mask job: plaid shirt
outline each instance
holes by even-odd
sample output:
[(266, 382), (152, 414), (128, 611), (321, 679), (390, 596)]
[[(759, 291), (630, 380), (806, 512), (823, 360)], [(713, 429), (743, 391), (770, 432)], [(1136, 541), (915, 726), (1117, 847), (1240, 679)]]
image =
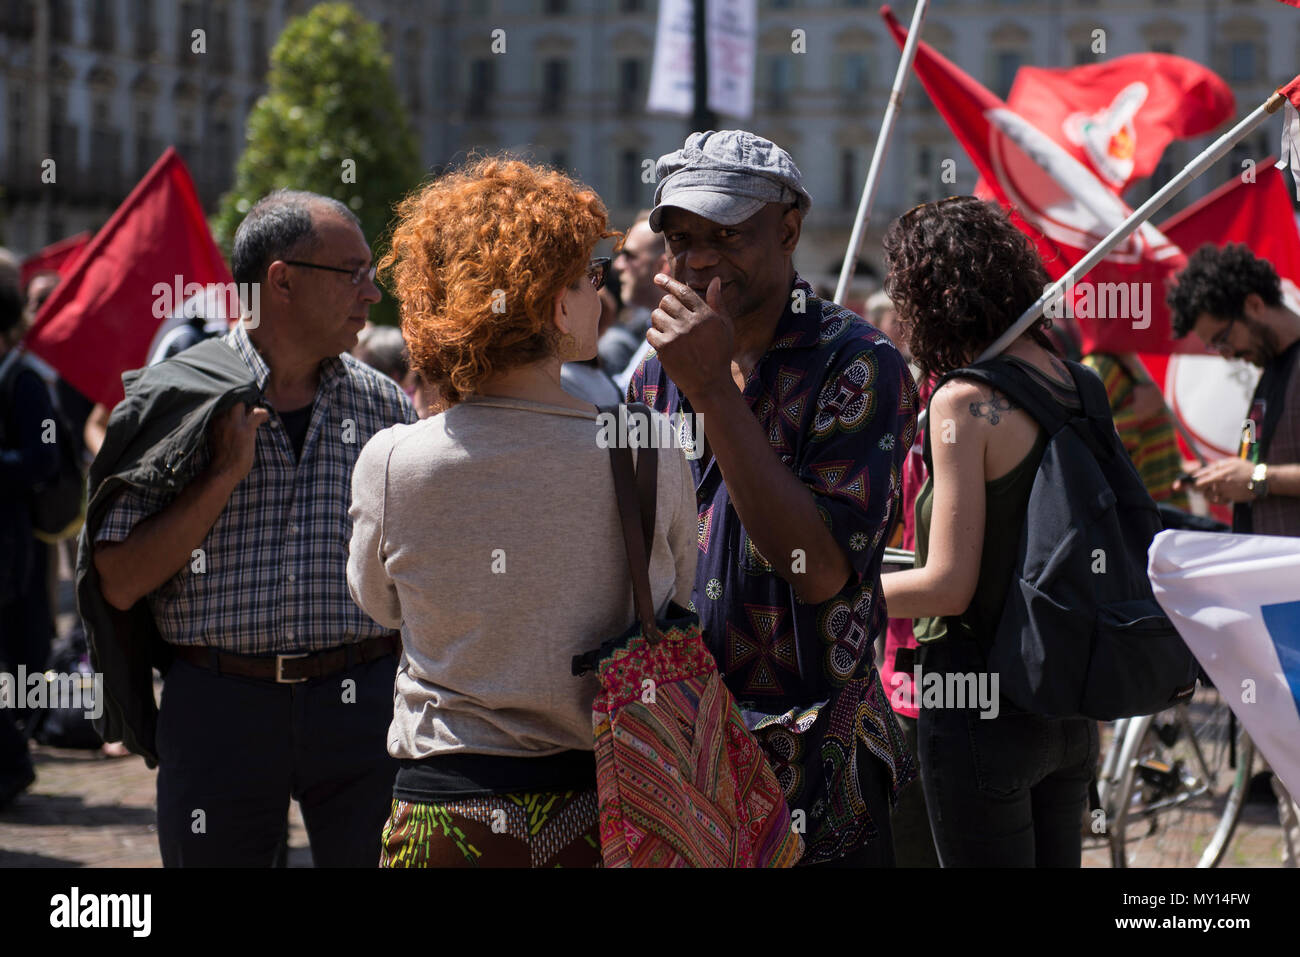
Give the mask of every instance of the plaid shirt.
[[(322, 361), (318, 388), (300, 460), (279, 417), (275, 413), (257, 432), (254, 464), (201, 544), (201, 552), (147, 598), (162, 637), (172, 644), (215, 647), (232, 653), (258, 655), (314, 651), (369, 639), (389, 632), (364, 614), (351, 599), (346, 581), (352, 470), (360, 451), (373, 434), (396, 423), (417, 421), (412, 405), (394, 382), (347, 354)], [(126, 490), (113, 503), (95, 541), (124, 541), (138, 522), (169, 504), (175, 493)], [(260, 390), (266, 386), (270, 370), (240, 323), (225, 339), (247, 363)], [(191, 479), (207, 467), (207, 449), (196, 455)]]

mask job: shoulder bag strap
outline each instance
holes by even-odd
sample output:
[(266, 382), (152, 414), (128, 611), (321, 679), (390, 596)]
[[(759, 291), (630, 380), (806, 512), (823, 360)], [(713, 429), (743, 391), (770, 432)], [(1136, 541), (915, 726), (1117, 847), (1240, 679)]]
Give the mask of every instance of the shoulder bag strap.
[[(614, 442), (609, 449), (618, 511), (632, 580), (635, 612), (643, 633), (652, 642), (659, 640), (659, 633), (655, 623), (655, 611), (649, 577), (648, 557), (653, 535), (654, 507), (657, 482), (657, 454), (654, 448), (641, 448), (639, 467), (634, 468), (631, 450)], [(600, 407), (600, 411), (620, 415), (623, 406)], [(638, 411), (648, 412), (643, 405)]]

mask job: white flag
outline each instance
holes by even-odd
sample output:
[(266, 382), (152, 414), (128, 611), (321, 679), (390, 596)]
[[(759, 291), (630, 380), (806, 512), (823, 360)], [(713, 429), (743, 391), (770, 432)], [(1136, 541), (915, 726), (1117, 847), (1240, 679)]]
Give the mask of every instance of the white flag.
[(1158, 533), (1150, 547), (1148, 572), (1155, 596), (1225, 701), (1242, 722), (1257, 747), (1292, 795), (1300, 795), (1300, 538), (1256, 535), (1235, 535), (1171, 530)]
[[(709, 80), (708, 103), (710, 110), (738, 118), (748, 118), (752, 115), (757, 25), (757, 0), (706, 0), (706, 36)], [(653, 63), (647, 109), (689, 116), (693, 108), (694, 62), (693, 45), (693, 0), (660, 0)]]

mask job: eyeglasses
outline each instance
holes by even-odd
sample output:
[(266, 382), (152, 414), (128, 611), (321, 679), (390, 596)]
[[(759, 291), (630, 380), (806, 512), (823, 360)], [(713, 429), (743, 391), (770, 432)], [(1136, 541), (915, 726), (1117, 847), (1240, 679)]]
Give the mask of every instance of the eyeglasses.
[(587, 268), (586, 276), (596, 290), (600, 290), (605, 284), (611, 265), (612, 260), (608, 257), (600, 257), (591, 260)]
[(1223, 329), (1210, 339), (1209, 344), (1210, 348), (1220, 351), (1228, 346), (1227, 338), (1231, 331), (1233, 324), (1239, 320), (1235, 318), (1230, 318)]
[(378, 268), (374, 265), (357, 267), (353, 269), (329, 266), (301, 261), (284, 260), (285, 264), (342, 273), (350, 276), (352, 285), (359, 285), (363, 278), (367, 278), (373, 283)]

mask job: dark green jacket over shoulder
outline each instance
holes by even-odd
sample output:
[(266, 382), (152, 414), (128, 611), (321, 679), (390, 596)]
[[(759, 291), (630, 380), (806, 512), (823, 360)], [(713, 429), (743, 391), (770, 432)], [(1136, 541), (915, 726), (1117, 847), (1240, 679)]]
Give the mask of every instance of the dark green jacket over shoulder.
[(128, 611), (120, 612), (105, 601), (93, 560), (94, 540), (114, 498), (125, 485), (147, 490), (179, 491), (190, 478), (188, 463), (205, 446), (210, 420), (237, 403), (257, 404), (263, 399), (250, 370), (239, 355), (221, 339), (209, 339), (160, 364), (123, 373), (125, 397), (111, 412), (104, 443), (89, 472), (87, 518), (80, 536), (76, 572), (77, 603), (89, 643), (93, 670), (103, 673), (103, 712), (94, 725), (105, 741), (121, 741), (152, 768), (158, 764), (155, 739), (158, 712), (153, 691), (153, 668), (165, 669), (170, 659), (145, 597)]

